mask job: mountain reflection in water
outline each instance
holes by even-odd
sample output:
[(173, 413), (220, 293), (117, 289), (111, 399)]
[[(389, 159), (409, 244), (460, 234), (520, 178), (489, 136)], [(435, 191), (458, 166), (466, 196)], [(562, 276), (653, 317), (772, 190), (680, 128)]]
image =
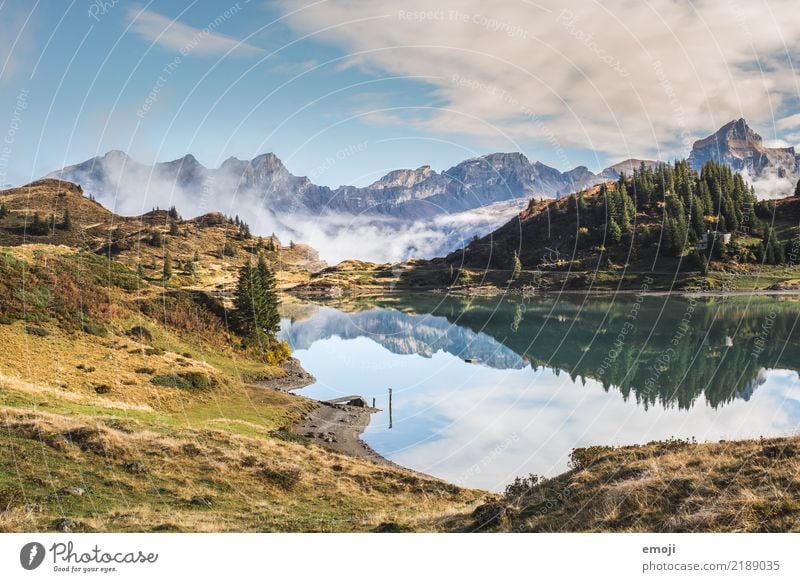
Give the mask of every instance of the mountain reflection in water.
[(800, 302), (788, 298), (754, 297), (715, 298), (562, 296), (557, 298), (470, 298), (428, 295), (424, 296), (395, 296), (380, 302), (319, 306), (307, 304), (286, 306), (281, 335), (289, 341), (305, 368), (318, 379), (304, 394), (320, 398), (359, 393), (386, 408), (388, 387), (393, 389), (393, 429), (388, 429), (388, 410), (375, 415), (364, 437), (378, 452), (399, 463), (465, 485), (499, 489), (516, 475), (530, 472), (551, 475), (566, 469), (569, 452), (575, 447), (596, 444), (631, 444), (672, 437), (708, 440), (754, 437), (795, 432), (800, 418), (800, 331), (796, 330)]

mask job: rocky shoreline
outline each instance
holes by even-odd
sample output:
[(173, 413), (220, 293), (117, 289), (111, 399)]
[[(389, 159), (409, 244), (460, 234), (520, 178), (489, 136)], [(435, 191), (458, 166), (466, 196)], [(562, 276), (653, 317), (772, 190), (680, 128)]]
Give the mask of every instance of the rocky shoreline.
[(296, 358), (291, 358), (281, 366), (285, 373), (284, 375), (266, 380), (260, 380), (254, 383), (259, 387), (278, 391), (289, 392), (309, 386), (315, 382), (316, 378), (304, 369)]
[(313, 439), (316, 443), (329, 449), (349, 456), (366, 459), (381, 464), (393, 464), (368, 446), (360, 437), (368, 425), (372, 414), (379, 410), (373, 408), (331, 403), (317, 400), (319, 406), (313, 410), (299, 423), (292, 427), (292, 433), (305, 438)]
[[(301, 421), (289, 429), (292, 434), (309, 439), (328, 449), (350, 456), (369, 460), (376, 463), (400, 467), (376, 452), (366, 443), (360, 437), (368, 425), (372, 414), (379, 411), (376, 408), (343, 404), (335, 404), (310, 398), (306, 396), (297, 395), (317, 403), (317, 407), (306, 415)], [(313, 384), (317, 379), (305, 370), (296, 358), (291, 358), (282, 367), (286, 373), (282, 376), (256, 383), (259, 387), (286, 392), (293, 392)]]

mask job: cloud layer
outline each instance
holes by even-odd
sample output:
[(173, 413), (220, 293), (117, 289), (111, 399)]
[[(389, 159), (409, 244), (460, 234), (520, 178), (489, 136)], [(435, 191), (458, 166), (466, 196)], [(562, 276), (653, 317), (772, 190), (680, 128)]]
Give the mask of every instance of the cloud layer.
[[(744, 117), (757, 126), (772, 129), (764, 137), (800, 141), (800, 118), (795, 114), (800, 86), (791, 62), (797, 62), (800, 33), (800, 14), (794, 0), (676, 2), (672, 0), (587, 2), (580, 0), (532, 2), (501, 0), (487, 4), (478, 0), (408, 0), (400, 4), (387, 0), (342, 0), (313, 4), (290, 15), (289, 22), (300, 32), (322, 31), (320, 36), (352, 53), (349, 64), (395, 75), (429, 75), (434, 86), (432, 109), (364, 112), (374, 123), (410, 124), (438, 133), (490, 136), (522, 141), (537, 140), (551, 149), (590, 148), (616, 158), (645, 155), (666, 159), (672, 155), (684, 155), (694, 138), (706, 135), (731, 119)], [(286, 10), (298, 8), (295, 0), (282, 0)]]
[(132, 30), (147, 41), (158, 45), (165, 49), (185, 55), (190, 53), (200, 56), (220, 56), (226, 54), (245, 56), (259, 55), (263, 50), (215, 31), (234, 14), (239, 11), (237, 5), (221, 13), (201, 29), (190, 26), (149, 10), (130, 8), (126, 14), (132, 25)]

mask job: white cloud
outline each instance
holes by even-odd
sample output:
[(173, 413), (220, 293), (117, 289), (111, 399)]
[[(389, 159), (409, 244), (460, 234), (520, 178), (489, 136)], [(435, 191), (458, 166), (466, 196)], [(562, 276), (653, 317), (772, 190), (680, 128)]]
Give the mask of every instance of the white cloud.
[(292, 76), (300, 75), (310, 71), (319, 65), (318, 61), (314, 59), (307, 60), (294, 63), (290, 62), (281, 63), (273, 67), (272, 71), (277, 74)]
[(800, 126), (800, 113), (797, 113), (784, 118), (777, 121), (776, 126), (780, 129), (791, 129), (796, 128)]
[(794, 191), (798, 179), (794, 176), (781, 176), (775, 171), (769, 169), (757, 177), (751, 176), (747, 170), (742, 172), (743, 177), (754, 189), (756, 194), (759, 199), (779, 199), (791, 195)]
[(133, 29), (139, 36), (166, 49), (185, 55), (189, 53), (202, 56), (220, 56), (228, 53), (240, 56), (251, 56), (259, 54), (264, 50), (231, 37), (215, 32), (225, 22), (239, 14), (238, 4), (216, 16), (200, 30), (152, 11), (144, 9), (129, 9), (127, 14)]
[[(289, 16), (287, 21), (301, 33), (323, 31), (320, 36), (353, 53), (352, 64), (393, 75), (432, 75), (436, 96), (447, 105), (428, 111), (376, 113), (371, 121), (409, 124), (437, 133), (504, 137), (519, 141), (538, 140), (549, 148), (591, 148), (605, 153), (612, 159), (643, 156), (667, 159), (673, 155), (685, 155), (694, 139), (704, 136), (734, 118), (745, 117), (754, 127), (772, 127), (774, 118), (790, 119), (786, 110), (798, 91), (796, 73), (788, 67), (787, 47), (796, 47), (800, 38), (800, 15), (795, 0), (777, 0), (685, 3), (672, 0), (588, 2), (577, 0), (524, 3), (514, 0), (499, 0), (490, 4), (480, 0), (407, 0), (400, 5), (391, 0), (344, 0), (316, 3)], [(281, 0), (287, 11), (298, 8), (295, 0)]]

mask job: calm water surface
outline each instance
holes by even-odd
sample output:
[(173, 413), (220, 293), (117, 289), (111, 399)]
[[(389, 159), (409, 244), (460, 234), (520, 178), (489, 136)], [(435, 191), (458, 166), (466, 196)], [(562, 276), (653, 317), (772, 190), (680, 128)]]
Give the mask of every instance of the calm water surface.
[[(588, 297), (475, 299), (434, 295), (397, 297), (381, 302), (328, 305), (286, 305), (281, 334), (289, 341), (303, 365), (318, 381), (302, 393), (323, 400), (356, 393), (375, 400), (379, 409), (363, 437), (377, 452), (398, 463), (462, 485), (500, 490), (517, 475), (534, 473), (551, 476), (565, 470), (573, 447), (601, 444), (625, 445), (673, 437), (710, 441), (796, 433), (800, 424), (800, 331), (797, 327), (800, 302), (792, 298), (740, 297), (697, 300), (673, 297)], [(388, 388), (393, 390), (392, 418), (388, 409)]]

